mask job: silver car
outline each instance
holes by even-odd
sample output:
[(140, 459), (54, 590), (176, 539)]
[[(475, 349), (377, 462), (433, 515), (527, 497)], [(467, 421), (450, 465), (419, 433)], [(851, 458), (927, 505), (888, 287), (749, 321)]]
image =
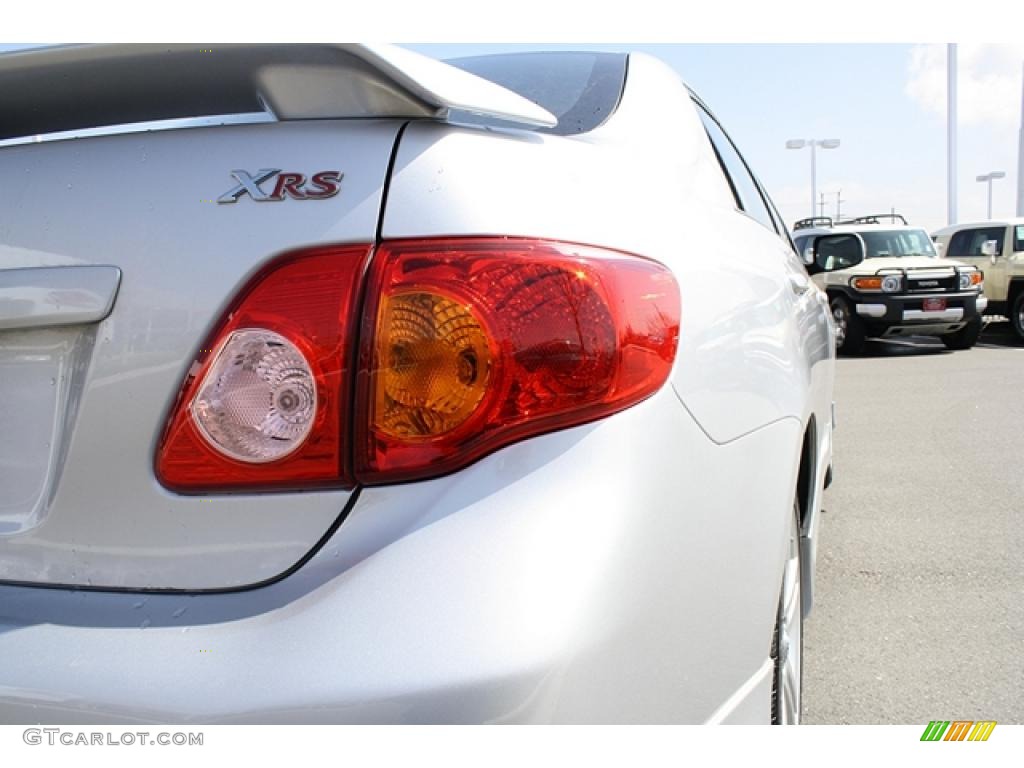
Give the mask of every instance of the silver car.
[(441, 62), (388, 46), (244, 44), (205, 50), (189, 45), (60, 47), (0, 55), (0, 545), (0, 722), (798, 722), (800, 714), (801, 626), (811, 601), (822, 493), (831, 476), (833, 333), (827, 300), (811, 283), (774, 206), (719, 122), (668, 66), (646, 55), (563, 53), (501, 55)]

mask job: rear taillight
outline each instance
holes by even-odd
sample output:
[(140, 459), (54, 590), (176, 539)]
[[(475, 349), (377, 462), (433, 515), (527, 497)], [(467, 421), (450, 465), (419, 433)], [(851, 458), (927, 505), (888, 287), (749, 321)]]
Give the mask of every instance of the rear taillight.
[(679, 290), (669, 270), (654, 262), (629, 254), (573, 244), (509, 238), (457, 238), (384, 243), (376, 249), (367, 277), (364, 313), (357, 318), (361, 279), (371, 250), (368, 245), (316, 249), (278, 259), (249, 282), (215, 328), (186, 377), (157, 453), (156, 470), (163, 485), (181, 492), (346, 487), (417, 479), (452, 472), (511, 442), (604, 417), (649, 397), (664, 384), (672, 367), (679, 333)]
[(374, 257), (363, 324), (356, 406), (356, 479), (367, 484), (414, 479), (451, 472), (504, 445), (534, 435), (594, 420), (625, 408), (653, 394), (665, 382), (674, 360), (679, 330), (679, 290), (670, 272), (657, 263), (631, 255), (585, 246), (530, 240), (496, 238), (397, 242), (381, 245)]
[(254, 490), (353, 485), (348, 469), (350, 376), (358, 293), (370, 246), (319, 248), (278, 259), (253, 278), (240, 293), (200, 351), (185, 380), (158, 450), (156, 470), (162, 484), (179, 491)]

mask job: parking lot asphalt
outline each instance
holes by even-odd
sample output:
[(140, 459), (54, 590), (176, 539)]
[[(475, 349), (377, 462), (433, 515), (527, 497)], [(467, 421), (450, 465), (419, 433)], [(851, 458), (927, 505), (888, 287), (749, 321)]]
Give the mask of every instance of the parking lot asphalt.
[(1014, 339), (1006, 323), (992, 323), (972, 351), (948, 352), (938, 339), (871, 341), (863, 357), (839, 358), (836, 383), (835, 482), (827, 494), (819, 543), (815, 606), (805, 626), (804, 722), (824, 724), (926, 724), (931, 720), (995, 720), (1001, 723), (1024, 723), (1024, 346)]

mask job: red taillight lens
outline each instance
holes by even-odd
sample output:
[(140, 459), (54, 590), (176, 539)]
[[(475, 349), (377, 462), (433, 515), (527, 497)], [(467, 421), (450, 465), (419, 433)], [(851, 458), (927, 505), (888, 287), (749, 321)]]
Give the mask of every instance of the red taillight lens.
[(394, 242), (378, 247), (370, 273), (362, 333), (356, 406), (355, 477), (367, 484), (414, 479), (453, 471), (504, 445), (537, 434), (594, 420), (625, 408), (653, 394), (667, 380), (675, 355), (679, 329), (679, 290), (670, 272), (659, 264), (636, 256), (585, 246), (530, 240), (497, 238)]
[[(507, 238), (462, 238), (388, 243), (377, 249), (367, 281), (366, 309), (360, 324), (356, 309), (370, 246), (320, 248), (278, 258), (247, 284), (204, 344), (185, 380), (157, 451), (156, 472), (164, 486), (183, 492), (339, 487), (416, 479), (451, 472), (513, 441), (603, 417), (646, 399), (665, 383), (674, 360), (679, 330), (679, 290), (669, 270), (638, 256), (580, 245)], [(356, 331), (360, 333), (355, 413), (349, 415)]]
[(165, 486), (185, 493), (237, 489), (258, 490), (352, 485), (348, 456), (350, 384), (360, 282), (371, 248), (362, 245), (312, 249), (280, 258), (269, 265), (246, 285), (204, 344), (186, 378), (156, 454), (156, 473)]

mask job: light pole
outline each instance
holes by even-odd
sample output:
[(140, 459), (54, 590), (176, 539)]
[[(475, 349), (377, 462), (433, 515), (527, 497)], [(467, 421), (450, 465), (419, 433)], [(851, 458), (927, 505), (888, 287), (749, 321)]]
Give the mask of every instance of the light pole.
[(987, 174), (977, 176), (975, 181), (982, 182), (987, 182), (988, 190), (988, 196), (987, 219), (992, 219), (992, 182), (993, 180), (1005, 178), (1005, 172), (1001, 171), (993, 171)]
[(1019, 134), (1017, 185), (1017, 192), (1016, 215), (1019, 217), (1024, 217), (1024, 90), (1022, 90), (1021, 115), (1021, 124)]
[(816, 172), (816, 147), (820, 147), (823, 149), (834, 149), (840, 146), (840, 139), (830, 139), (822, 140), (810, 139), (806, 140), (802, 139), (791, 139), (786, 142), (786, 149), (802, 149), (808, 145), (811, 150), (811, 169), (812, 191), (811, 198), (812, 202), (811, 211), (812, 218), (815, 214), (815, 210), (817, 203)]
[(948, 224), (953, 226), (957, 221), (957, 70), (957, 44), (947, 44), (947, 212)]

